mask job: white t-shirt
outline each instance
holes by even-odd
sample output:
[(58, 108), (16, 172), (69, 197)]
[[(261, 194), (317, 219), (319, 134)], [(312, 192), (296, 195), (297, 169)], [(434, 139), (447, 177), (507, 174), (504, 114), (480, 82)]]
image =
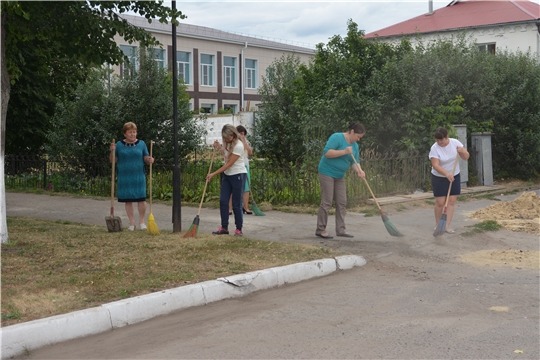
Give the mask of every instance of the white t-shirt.
[[(439, 146), (436, 142), (431, 148), (429, 155), (430, 160), (433, 158), (439, 159), (439, 162), (443, 169), (450, 173), (452, 172), (456, 159), (458, 146), (463, 147), (463, 145), (458, 139), (449, 138), (450, 141), (448, 145), (444, 147)], [(439, 173), (432, 167), (431, 173), (436, 176), (445, 177), (445, 175)], [(460, 173), (459, 160), (455, 171), (453, 175), (456, 175)]]
[(244, 163), (244, 146), (242, 142), (243, 141), (238, 140), (236, 144), (232, 150), (232, 154), (239, 155), (239, 157), (233, 164), (233, 165), (224, 172), (228, 176), (247, 172)]

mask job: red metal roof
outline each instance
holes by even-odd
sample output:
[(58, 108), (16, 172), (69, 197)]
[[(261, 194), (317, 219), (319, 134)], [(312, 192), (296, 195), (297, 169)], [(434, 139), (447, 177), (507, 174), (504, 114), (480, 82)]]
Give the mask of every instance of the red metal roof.
[(391, 26), (366, 34), (364, 38), (396, 36), (407, 34), (437, 32), (439, 31), (500, 24), (537, 20), (540, 19), (540, 4), (529, 1), (503, 0), (471, 0), (467, 1), (459, 0), (455, 0), (445, 7), (433, 11), (432, 15), (424, 14)]

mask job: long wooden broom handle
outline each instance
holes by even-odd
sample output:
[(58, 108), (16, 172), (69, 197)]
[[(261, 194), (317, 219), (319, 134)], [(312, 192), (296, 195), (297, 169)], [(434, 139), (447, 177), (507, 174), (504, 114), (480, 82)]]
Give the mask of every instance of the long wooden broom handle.
[[(453, 182), (450, 182), (446, 198), (445, 205), (444, 207), (446, 208), (449, 200), (449, 196), (451, 191), (452, 183)], [(455, 158), (452, 174), (453, 176), (455, 172), (455, 171), (459, 158), (459, 152), (456, 156), (456, 160)]]
[[(150, 163), (149, 166), (149, 173), (150, 171), (149, 178), (149, 187), (150, 185), (149, 192), (149, 202), (150, 212), (148, 213), (152, 214), (152, 163)], [(154, 157), (152, 156), (153, 152), (153, 142), (154, 141), (150, 140), (150, 157)]]
[[(201, 212), (202, 205), (204, 198), (204, 197), (208, 183), (208, 179), (206, 179), (205, 185), (203, 191), (203, 192), (198, 210), (198, 211), (197, 215), (200, 215), (200, 210)], [(214, 159), (214, 157), (216, 149), (214, 148), (213, 152), (212, 153), (211, 161), (209, 167), (209, 169), (207, 175), (210, 174), (212, 167)]]
[[(116, 159), (113, 150), (111, 150), (112, 159), (111, 164), (112, 162), (112, 171), (111, 190), (111, 210), (110, 208), (111, 213), (111, 217), (115, 216), (114, 215), (114, 192), (115, 184), (114, 186), (115, 172)], [(112, 143), (114, 144), (115, 143), (115, 139), (112, 139)]]
[[(381, 213), (382, 211), (382, 209), (379, 204), (376, 198), (369, 185), (369, 184), (365, 178), (363, 178), (364, 181), (372, 196), (377, 206), (380, 211)], [(358, 166), (358, 161), (357, 163), (356, 159), (352, 153), (350, 154), (354, 161), (357, 166)]]

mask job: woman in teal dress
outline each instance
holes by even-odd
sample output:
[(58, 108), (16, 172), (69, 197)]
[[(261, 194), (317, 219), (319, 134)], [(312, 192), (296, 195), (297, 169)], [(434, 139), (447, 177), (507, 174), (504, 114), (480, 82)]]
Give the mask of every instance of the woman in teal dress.
[(137, 204), (139, 215), (139, 230), (146, 230), (145, 220), (146, 204), (146, 177), (144, 165), (154, 163), (154, 158), (149, 156), (148, 149), (144, 141), (137, 139), (137, 128), (134, 123), (129, 122), (123, 125), (123, 132), (125, 139), (114, 144), (111, 144), (110, 149), (114, 151), (115, 156), (113, 157), (111, 151), (110, 162), (117, 162), (118, 184), (117, 189), (118, 202), (125, 202), (125, 207), (129, 220), (129, 225), (128, 230), (133, 231), (136, 227), (133, 202)]

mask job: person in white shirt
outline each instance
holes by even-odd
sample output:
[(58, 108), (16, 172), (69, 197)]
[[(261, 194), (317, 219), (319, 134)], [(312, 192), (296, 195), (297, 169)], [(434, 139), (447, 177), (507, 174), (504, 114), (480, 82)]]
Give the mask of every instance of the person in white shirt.
[[(459, 140), (448, 137), (448, 131), (443, 127), (438, 127), (434, 134), (436, 141), (432, 146), (430, 150), (429, 157), (432, 165), (431, 178), (433, 193), (436, 201), (434, 209), (435, 219), (435, 228), (436, 228), (442, 216), (448, 190), (450, 188), (447, 210), (446, 233), (452, 233), (456, 232), (450, 226), (455, 209), (456, 200), (461, 191), (460, 169), (457, 157), (459, 155), (463, 160), (467, 160), (470, 155), (463, 145)], [(454, 173), (454, 163), (457, 162)]]
[[(227, 154), (227, 159), (224, 165), (214, 172), (207, 175), (208, 182), (216, 175), (223, 173), (221, 177), (220, 204), (221, 225), (219, 229), (212, 234), (218, 235), (229, 234), (228, 226), (229, 224), (229, 200), (232, 195), (232, 206), (235, 219), (236, 228), (234, 236), (242, 236), (243, 219), (242, 208), (242, 201), (246, 177), (246, 168), (244, 162), (244, 145), (236, 128), (231, 124), (225, 124), (222, 129), (222, 137), (224, 150)], [(218, 149), (222, 147), (217, 140), (214, 143), (214, 148)]]

